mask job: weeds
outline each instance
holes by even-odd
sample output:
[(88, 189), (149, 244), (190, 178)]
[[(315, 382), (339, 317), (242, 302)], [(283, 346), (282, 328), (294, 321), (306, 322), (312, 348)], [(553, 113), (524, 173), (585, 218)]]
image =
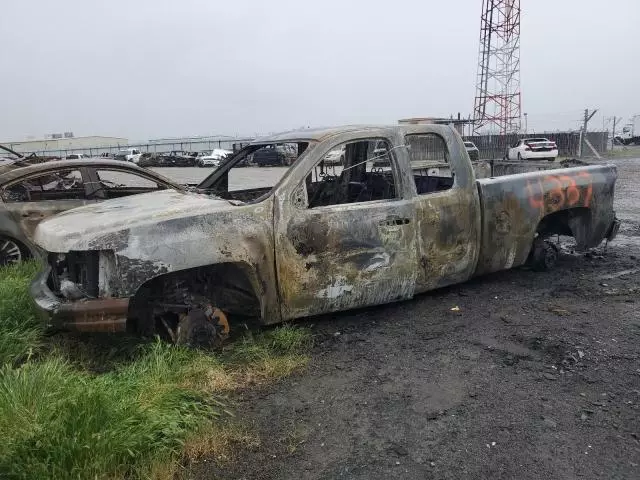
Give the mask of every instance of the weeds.
[(4, 440), (0, 453), (0, 476), (10, 478), (172, 478), (179, 469), (179, 462), (214, 454), (219, 461), (229, 460), (234, 446), (255, 447), (260, 442), (251, 432), (231, 419), (228, 396), (233, 391), (281, 378), (306, 365), (307, 361), (304, 351), (310, 344), (310, 335), (306, 330), (287, 326), (246, 337), (217, 355), (177, 347), (158, 341), (144, 345), (123, 337), (86, 337), (58, 336), (45, 338), (27, 292), (28, 281), (37, 268), (33, 263), (0, 270), (0, 437)]
[(38, 268), (36, 262), (26, 262), (14, 267), (0, 267), (0, 365), (17, 362), (35, 353), (41, 346), (42, 327), (37, 318), (26, 287), (29, 279), (34, 275)]

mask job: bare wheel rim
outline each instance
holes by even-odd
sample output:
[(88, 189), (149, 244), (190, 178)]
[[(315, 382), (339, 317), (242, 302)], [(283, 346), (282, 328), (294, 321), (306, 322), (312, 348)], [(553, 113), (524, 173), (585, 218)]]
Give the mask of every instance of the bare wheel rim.
[(6, 238), (0, 238), (0, 265), (8, 265), (17, 263), (21, 262), (22, 258), (22, 253), (18, 244), (11, 240)]

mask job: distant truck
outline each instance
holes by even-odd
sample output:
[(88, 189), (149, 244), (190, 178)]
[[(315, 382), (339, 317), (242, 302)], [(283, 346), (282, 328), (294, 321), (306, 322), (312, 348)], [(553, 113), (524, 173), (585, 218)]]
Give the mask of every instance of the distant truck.
[[(266, 324), (408, 299), (422, 292), (462, 282), (478, 276), (527, 264), (538, 270), (552, 269), (559, 251), (551, 239), (556, 235), (574, 236), (578, 252), (615, 237), (619, 226), (613, 208), (616, 166), (601, 165), (540, 171), (478, 180), (462, 139), (452, 127), (441, 125), (397, 125), (386, 127), (344, 127), (290, 132), (255, 141), (225, 162), (199, 185), (196, 192), (162, 191), (118, 199), (75, 209), (40, 223), (34, 236), (48, 262), (31, 287), (31, 294), (49, 325), (75, 330), (111, 332), (133, 330), (149, 336), (157, 333), (180, 343), (212, 345), (227, 335), (230, 327), (251, 318)], [(255, 152), (287, 145), (301, 153), (290, 168), (271, 179), (257, 171), (252, 185), (230, 181), (239, 176), (235, 168)], [(389, 159), (389, 168), (374, 168), (369, 156), (374, 148)], [(342, 166), (325, 165), (325, 156), (345, 146)], [(435, 147), (443, 158), (433, 160)], [(447, 171), (437, 166), (445, 159)]]
[(615, 136), (615, 140), (619, 143), (626, 145), (634, 144), (636, 145), (640, 145), (640, 115), (634, 115), (630, 120), (630, 122), (624, 125), (620, 134)]

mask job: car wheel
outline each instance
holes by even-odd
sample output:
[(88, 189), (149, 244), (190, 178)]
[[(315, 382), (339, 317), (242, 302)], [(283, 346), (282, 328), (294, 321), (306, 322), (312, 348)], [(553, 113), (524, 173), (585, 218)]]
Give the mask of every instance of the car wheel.
[(548, 159), (549, 162), (554, 162), (555, 160), (555, 158), (553, 157), (551, 157), (549, 158)]
[(0, 266), (4, 266), (17, 264), (27, 257), (27, 256), (22, 247), (17, 241), (7, 237), (0, 237)]
[(182, 345), (194, 348), (219, 348), (228, 335), (228, 324), (225, 316), (224, 319), (225, 327), (219, 323), (216, 325), (208, 318), (204, 310), (200, 309), (193, 309), (188, 314), (183, 316), (178, 324), (176, 334), (176, 343)]
[(545, 240), (536, 239), (529, 260), (529, 264), (534, 271), (549, 271), (556, 265), (559, 255), (557, 246)]

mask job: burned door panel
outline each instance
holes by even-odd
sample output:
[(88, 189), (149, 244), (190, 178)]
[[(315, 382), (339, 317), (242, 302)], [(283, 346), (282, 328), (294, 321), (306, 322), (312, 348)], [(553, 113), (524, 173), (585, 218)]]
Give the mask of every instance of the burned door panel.
[(67, 210), (85, 205), (94, 202), (87, 199), (83, 174), (80, 169), (67, 169), (65, 170), (48, 172), (20, 180), (5, 187), (2, 192), (5, 207), (19, 225), (24, 235), (31, 240), (38, 224), (45, 219)]
[(416, 252), (413, 205), (406, 201), (393, 201), (373, 204), (357, 204), (299, 211), (288, 219), (280, 218), (276, 246), (277, 268), (283, 315), (283, 320), (383, 303), (410, 298), (414, 293)]
[[(400, 200), (404, 195), (398, 173), (397, 154), (393, 152), (390, 139), (362, 138), (331, 146), (330, 151), (340, 148), (345, 153), (342, 167), (326, 167), (323, 157), (316, 164), (321, 172), (314, 182), (314, 170), (306, 175), (299, 185), (292, 185), (279, 193), (279, 203), (275, 215), (277, 269), (283, 318), (287, 319), (389, 302), (409, 298), (413, 295), (416, 275), (417, 249), (415, 237), (415, 208), (411, 200)], [(386, 159), (385, 165), (379, 162), (380, 157)]]
[(480, 224), (479, 219), (479, 203), (476, 195), (471, 191), (456, 188), (449, 191), (418, 197), (416, 203), (417, 228), (419, 241), (419, 262), (416, 291), (421, 292), (448, 285), (465, 281), (473, 275), (479, 251)]
[(473, 168), (459, 153), (460, 148), (455, 139), (447, 138), (434, 133), (408, 134), (404, 142), (408, 145), (409, 160), (417, 196), (413, 199), (416, 207), (418, 243), (419, 248), (417, 270), (418, 270), (416, 291), (420, 292), (467, 280), (474, 272), (479, 249), (480, 215), (479, 199), (475, 185)]

